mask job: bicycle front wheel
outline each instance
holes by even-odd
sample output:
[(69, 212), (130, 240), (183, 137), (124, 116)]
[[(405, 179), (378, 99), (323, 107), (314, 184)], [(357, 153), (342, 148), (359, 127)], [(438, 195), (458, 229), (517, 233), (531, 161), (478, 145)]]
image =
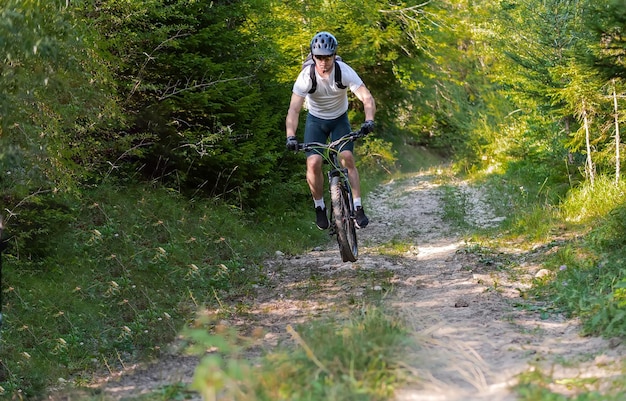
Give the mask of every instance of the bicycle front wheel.
[(358, 248), (355, 221), (350, 217), (349, 195), (340, 177), (335, 176), (331, 177), (330, 186), (331, 198), (333, 213), (333, 217), (336, 228), (337, 239), (343, 262), (356, 262), (358, 255)]

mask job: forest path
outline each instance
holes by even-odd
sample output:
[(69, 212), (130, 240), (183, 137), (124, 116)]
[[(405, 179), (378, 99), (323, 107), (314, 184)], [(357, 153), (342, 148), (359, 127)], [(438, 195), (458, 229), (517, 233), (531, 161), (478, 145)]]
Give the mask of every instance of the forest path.
[[(372, 208), (380, 218), (387, 216), (385, 225), (375, 225), (363, 236), (369, 243), (383, 243), (397, 236), (414, 240), (415, 251), (404, 256), (399, 267), (393, 270), (396, 289), (390, 301), (412, 327), (419, 348), (408, 362), (411, 366), (416, 382), (397, 392), (397, 401), (421, 400), (472, 401), (506, 401), (518, 399), (511, 388), (520, 373), (538, 368), (556, 378), (589, 377), (611, 377), (621, 371), (620, 350), (601, 338), (581, 337), (579, 323), (557, 314), (547, 313), (544, 305), (526, 303), (520, 296), (530, 288), (533, 278), (544, 273), (535, 261), (541, 253), (555, 251), (559, 240), (527, 252), (516, 248), (496, 250), (465, 243), (452, 232), (441, 219), (441, 192), (430, 175), (417, 175), (402, 182), (385, 186)], [(466, 224), (476, 227), (497, 224), (503, 217), (493, 215), (488, 205), (481, 200), (481, 193), (460, 183), (457, 189), (465, 200)], [(553, 389), (567, 393), (566, 384)]]
[[(517, 400), (510, 386), (516, 383), (516, 376), (536, 366), (552, 373), (553, 377), (593, 377), (608, 378), (619, 373), (623, 346), (597, 338), (579, 336), (579, 324), (556, 314), (545, 313), (541, 305), (522, 304), (521, 293), (527, 289), (540, 268), (533, 260), (539, 253), (552, 251), (558, 241), (530, 252), (513, 249), (495, 251), (464, 243), (441, 219), (441, 191), (431, 173), (420, 173), (379, 187), (367, 199), (366, 205), (371, 221), (367, 228), (359, 231), (360, 255), (356, 263), (342, 263), (334, 240), (306, 254), (290, 258), (279, 253), (265, 265), (266, 281), (246, 299), (238, 299), (220, 324), (235, 327), (247, 333), (264, 331), (263, 344), (268, 348), (290, 339), (285, 327), (330, 314), (346, 313), (375, 296), (400, 313), (413, 330), (417, 349), (404, 360), (412, 375), (410, 384), (398, 390), (396, 400), (501, 401)], [(170, 355), (157, 363), (108, 380), (100, 386), (106, 396), (117, 400), (128, 399), (174, 383), (190, 383), (197, 362), (195, 358)], [(502, 217), (491, 215), (488, 206), (481, 202), (480, 192), (460, 184), (458, 188), (466, 198), (468, 224), (479, 226), (496, 223)], [(394, 244), (403, 244), (401, 254), (394, 250)], [(559, 390), (568, 392), (564, 384)], [(237, 307), (246, 313), (236, 313)]]

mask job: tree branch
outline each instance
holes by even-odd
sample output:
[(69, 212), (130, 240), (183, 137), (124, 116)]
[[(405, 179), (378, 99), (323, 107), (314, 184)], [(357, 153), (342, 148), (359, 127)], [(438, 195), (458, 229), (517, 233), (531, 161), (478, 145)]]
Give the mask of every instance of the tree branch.
[(146, 57), (146, 59), (139, 70), (137, 74), (135, 85), (134, 85), (127, 98), (128, 99), (136, 92), (142, 82), (143, 73), (149, 62), (155, 59), (153, 55), (163, 47), (165, 46), (165, 44), (181, 37), (187, 36), (190, 34), (183, 34), (179, 30), (175, 35), (163, 41), (157, 46), (154, 48), (150, 54), (143, 53)]
[(166, 88), (163, 93), (158, 98), (159, 101), (162, 101), (166, 99), (187, 91), (191, 91), (195, 90), (202, 89), (221, 83), (248, 79), (252, 77), (250, 74), (249, 76), (217, 80), (208, 82), (192, 83), (194, 84), (188, 82), (183, 88), (179, 88), (180, 81), (178, 81), (174, 84)]

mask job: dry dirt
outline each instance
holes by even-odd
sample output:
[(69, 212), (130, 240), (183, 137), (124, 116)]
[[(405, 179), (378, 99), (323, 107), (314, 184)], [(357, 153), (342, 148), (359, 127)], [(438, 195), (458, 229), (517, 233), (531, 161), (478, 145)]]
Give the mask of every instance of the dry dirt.
[[(541, 313), (541, 306), (519, 308), (520, 297), (541, 268), (533, 261), (539, 252), (549, 252), (558, 242), (528, 251), (513, 249), (490, 251), (475, 244), (468, 244), (441, 220), (441, 191), (431, 173), (420, 173), (408, 178), (384, 184), (366, 198), (371, 224), (358, 232), (361, 246), (359, 260), (354, 263), (342, 263), (334, 239), (307, 254), (287, 258), (277, 249), (276, 257), (267, 263), (268, 282), (257, 289), (255, 296), (242, 301), (248, 306), (245, 314), (232, 314), (222, 324), (246, 328), (263, 328), (263, 344), (268, 347), (290, 338), (285, 327), (332, 313), (341, 313), (377, 296), (384, 299), (385, 304), (398, 310), (412, 329), (418, 347), (405, 361), (415, 380), (397, 392), (396, 401), (421, 400), (470, 401), (479, 400), (500, 401), (517, 400), (511, 388), (520, 373), (539, 366), (557, 378), (599, 377), (602, 384), (620, 372), (623, 345), (601, 339), (580, 336), (578, 322), (559, 315)], [(110, 377), (99, 385), (105, 395), (118, 400), (131, 398), (169, 384), (190, 382), (197, 362), (195, 358), (178, 356), (174, 353), (151, 365), (130, 367), (124, 374)], [(466, 214), (471, 225), (478, 226), (497, 224), (503, 217), (491, 214), (477, 190), (458, 185), (468, 199)], [(400, 248), (393, 245), (408, 242), (413, 246)], [(567, 393), (567, 387), (555, 385), (554, 389)]]

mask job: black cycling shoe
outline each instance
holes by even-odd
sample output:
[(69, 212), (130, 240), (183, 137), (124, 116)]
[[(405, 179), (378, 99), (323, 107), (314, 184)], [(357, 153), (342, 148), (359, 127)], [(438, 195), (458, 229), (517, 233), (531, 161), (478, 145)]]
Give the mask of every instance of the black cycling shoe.
[(315, 208), (316, 216), (316, 223), (317, 227), (321, 230), (326, 230), (330, 226), (329, 222), (326, 209), (318, 206), (318, 207)]
[(355, 221), (358, 228), (364, 228), (368, 225), (369, 221), (368, 217), (365, 214), (363, 207), (359, 206), (356, 209)]

